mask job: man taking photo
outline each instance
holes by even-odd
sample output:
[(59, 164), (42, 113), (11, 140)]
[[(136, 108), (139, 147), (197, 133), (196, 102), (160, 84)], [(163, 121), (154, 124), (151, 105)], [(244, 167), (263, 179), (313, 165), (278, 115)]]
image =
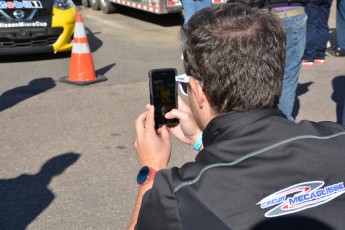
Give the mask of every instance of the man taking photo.
[[(137, 119), (135, 124), (137, 132), (135, 144), (141, 169), (138, 176), (139, 187), (138, 198), (131, 220), (130, 229), (258, 229), (282, 229), (295, 227), (313, 229), (342, 229), (345, 224), (344, 212), (345, 198), (345, 171), (343, 165), (345, 158), (345, 127), (331, 122), (318, 122), (303, 121), (296, 123), (288, 120), (282, 112), (276, 107), (281, 93), (286, 49), (286, 35), (278, 17), (271, 13), (239, 3), (230, 3), (206, 8), (196, 13), (189, 21), (184, 30), (187, 37), (186, 46), (183, 54), (185, 71), (184, 81), (188, 81), (187, 91), (190, 107), (179, 97), (179, 107), (164, 115), (169, 119), (176, 118), (181, 122), (177, 126), (154, 129), (154, 109), (151, 105)], [(201, 149), (194, 161), (187, 163), (180, 168), (167, 169), (171, 151), (170, 134), (197, 150)]]

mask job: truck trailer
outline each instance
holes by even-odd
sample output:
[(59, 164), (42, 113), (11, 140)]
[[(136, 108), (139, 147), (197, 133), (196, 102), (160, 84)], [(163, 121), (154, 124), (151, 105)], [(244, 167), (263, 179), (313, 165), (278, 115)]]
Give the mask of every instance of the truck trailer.
[[(90, 7), (95, 10), (103, 10), (101, 11), (106, 14), (115, 13), (117, 5), (121, 5), (156, 14), (162, 14), (177, 13), (182, 12), (182, 3), (178, 0), (81, 0), (83, 6)], [(225, 3), (227, 0), (212, 0), (212, 3), (215, 4)]]

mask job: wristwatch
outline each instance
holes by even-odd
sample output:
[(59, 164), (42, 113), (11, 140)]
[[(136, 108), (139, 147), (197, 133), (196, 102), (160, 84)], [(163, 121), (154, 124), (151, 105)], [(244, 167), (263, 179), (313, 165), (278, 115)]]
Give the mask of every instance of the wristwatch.
[(151, 167), (145, 166), (141, 168), (137, 176), (137, 183), (142, 186), (148, 183), (153, 180), (156, 173), (156, 170), (152, 169)]

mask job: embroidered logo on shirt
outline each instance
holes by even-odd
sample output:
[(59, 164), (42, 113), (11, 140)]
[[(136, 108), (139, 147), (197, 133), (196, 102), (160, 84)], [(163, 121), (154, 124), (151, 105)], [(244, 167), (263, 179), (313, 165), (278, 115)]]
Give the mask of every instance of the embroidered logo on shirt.
[(281, 190), (264, 198), (258, 203), (262, 209), (265, 209), (274, 206), (276, 206), (265, 213), (265, 217), (273, 217), (280, 216), (301, 211), (310, 208), (318, 206), (328, 202), (345, 193), (344, 181), (336, 184), (335, 184), (322, 188), (325, 183), (322, 181), (311, 181), (293, 185), (287, 188)]

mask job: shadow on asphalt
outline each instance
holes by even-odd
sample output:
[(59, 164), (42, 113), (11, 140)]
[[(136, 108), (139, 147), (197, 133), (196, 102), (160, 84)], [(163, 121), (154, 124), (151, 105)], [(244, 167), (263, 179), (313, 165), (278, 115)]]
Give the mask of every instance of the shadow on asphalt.
[(331, 97), (334, 102), (336, 103), (336, 107), (337, 123), (345, 125), (345, 110), (344, 106), (345, 100), (345, 76), (338, 76), (334, 78), (332, 82), (333, 88), (333, 93)]
[(33, 80), (28, 83), (28, 85), (20, 86), (9, 90), (3, 93), (0, 97), (0, 112), (13, 106), (27, 99), (44, 92), (55, 87), (56, 85), (55, 81), (51, 78), (39, 78)]
[(105, 75), (110, 69), (116, 65), (116, 63), (112, 63), (114, 64), (111, 64), (102, 68), (96, 70), (95, 73), (96, 71), (96, 76), (103, 75)]
[(299, 83), (296, 90), (296, 96), (293, 110), (292, 115), (295, 119), (297, 116), (300, 108), (300, 104), (299, 97), (300, 96), (308, 92), (309, 90), (309, 86), (314, 83), (312, 82), (308, 82), (301, 84)]
[(92, 32), (89, 28), (85, 27), (86, 36), (87, 36), (90, 49), (91, 53), (92, 53), (98, 50), (103, 45), (103, 41), (96, 36), (95, 35), (101, 32)]
[(38, 173), (33, 175), (23, 174), (15, 178), (9, 179), (0, 179), (0, 217), (1, 229), (24, 229), (43, 211), (48, 207), (55, 197), (48, 187), (49, 183), (54, 177), (63, 173), (65, 169), (74, 164), (79, 159), (80, 154), (70, 152), (52, 158), (43, 165)]
[[(331, 97), (331, 99), (335, 102), (336, 106), (336, 115), (337, 119), (336, 121), (337, 123), (345, 125), (345, 76), (343, 75), (341, 76), (337, 76), (333, 79), (332, 83), (333, 87), (333, 93)], [(296, 92), (296, 98), (292, 115), (295, 117), (299, 114), (298, 113), (300, 107), (300, 103), (298, 97), (308, 92), (309, 91), (309, 87), (314, 83), (312, 82), (307, 82), (302, 84), (298, 84), (298, 86)]]

